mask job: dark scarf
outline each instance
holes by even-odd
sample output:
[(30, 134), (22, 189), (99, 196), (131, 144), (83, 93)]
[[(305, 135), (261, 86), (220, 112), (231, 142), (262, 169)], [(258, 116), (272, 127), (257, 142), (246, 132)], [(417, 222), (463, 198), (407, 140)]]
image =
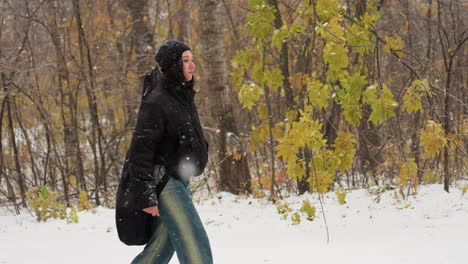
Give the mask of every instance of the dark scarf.
[(170, 75), (166, 77), (165, 75), (160, 72), (158, 68), (154, 68), (146, 74), (144, 79), (142, 96), (141, 100), (144, 101), (149, 94), (156, 88), (163, 88), (176, 99), (185, 106), (191, 106), (194, 102), (195, 90), (193, 89), (194, 83), (193, 78), (191, 81), (181, 82), (170, 77), (176, 77)]
[(195, 91), (193, 88), (193, 79), (192, 81), (182, 82), (173, 81), (168, 79), (162, 79), (162, 88), (163, 88), (170, 94), (178, 100), (182, 105), (190, 107), (194, 103)]

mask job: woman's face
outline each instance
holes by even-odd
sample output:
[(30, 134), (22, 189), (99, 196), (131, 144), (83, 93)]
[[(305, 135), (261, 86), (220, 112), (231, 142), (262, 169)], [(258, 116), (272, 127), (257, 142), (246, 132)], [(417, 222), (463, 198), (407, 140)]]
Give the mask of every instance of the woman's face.
[(192, 80), (193, 75), (195, 68), (194, 60), (192, 54), (190, 50), (187, 50), (182, 53), (183, 73), (186, 81), (188, 81)]

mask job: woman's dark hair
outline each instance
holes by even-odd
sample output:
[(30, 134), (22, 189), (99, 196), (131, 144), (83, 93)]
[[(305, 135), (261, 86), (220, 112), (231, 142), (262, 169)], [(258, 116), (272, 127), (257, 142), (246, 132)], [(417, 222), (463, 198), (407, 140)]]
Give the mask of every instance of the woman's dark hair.
[(192, 80), (188, 81), (185, 80), (185, 77), (183, 71), (183, 64), (182, 57), (181, 57), (176, 60), (176, 61), (170, 68), (163, 73), (162, 74), (163, 78), (169, 82), (169, 83), (180, 84), (184, 85), (185, 87), (189, 87), (193, 88), (194, 84), (194, 78), (192, 75)]
[(180, 58), (175, 61), (175, 62), (170, 68), (163, 73), (164, 77), (168, 80), (172, 81), (173, 82), (181, 83), (185, 81), (185, 78), (183, 73), (183, 69), (182, 58)]

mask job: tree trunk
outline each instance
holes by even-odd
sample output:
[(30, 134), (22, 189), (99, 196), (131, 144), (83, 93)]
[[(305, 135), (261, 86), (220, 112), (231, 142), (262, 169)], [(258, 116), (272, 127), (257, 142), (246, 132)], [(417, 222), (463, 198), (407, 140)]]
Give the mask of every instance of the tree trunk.
[[(207, 94), (210, 105), (211, 120), (213, 121), (213, 127), (218, 128), (220, 132), (214, 134), (215, 142), (214, 147), (214, 151), (220, 164), (219, 172), (221, 189), (237, 194), (244, 192), (250, 192), (250, 174), (248, 169), (247, 154), (238, 135), (238, 129), (234, 118), (232, 106), (227, 96), (224, 77), (225, 63), (225, 57), (222, 45), (223, 36), (220, 22), (219, 1), (211, 0), (200, 0), (202, 36), (202, 48), (205, 65), (206, 86), (209, 90)], [(227, 155), (227, 148), (231, 149), (231, 154)]]
[(50, 17), (50, 33), (54, 47), (55, 47), (57, 75), (57, 83), (60, 93), (60, 107), (63, 126), (63, 135), (65, 147), (64, 168), (61, 168), (64, 195), (67, 205), (70, 205), (69, 196), (70, 178), (74, 177), (78, 179), (82, 177), (77, 175), (81, 174), (82, 168), (82, 163), (81, 154), (78, 137), (77, 102), (77, 90), (72, 88), (67, 67), (65, 46), (63, 42), (65, 36), (61, 35), (57, 20), (61, 20), (56, 17), (61, 12), (57, 9), (61, 6), (50, 3), (49, 15)]
[[(20, 110), (18, 108), (16, 101), (11, 102), (13, 103), (15, 115), (19, 128), (21, 131), (23, 135), (26, 145), (30, 159), (31, 164), (30, 165), (31, 170), (33, 178), (33, 182), (34, 186), (38, 186), (38, 175), (37, 171), (38, 171), (36, 164), (35, 158), (33, 154), (31, 140), (28, 134), (26, 129), (23, 124), (23, 119), (20, 114)], [(23, 161), (24, 163), (27, 161)]]
[(94, 156), (95, 191), (95, 198), (97, 206), (101, 204), (100, 197), (100, 187), (103, 183), (105, 193), (107, 190), (107, 183), (105, 175), (105, 154), (103, 151), (103, 142), (104, 138), (99, 120), (98, 113), (95, 90), (95, 83), (91, 58), (91, 53), (88, 41), (84, 32), (79, 3), (79, 0), (73, 0), (74, 13), (77, 21), (78, 41), (80, 53), (80, 62), (81, 66), (80, 69), (86, 92), (91, 119), (92, 129), (91, 137), (92, 139), (90, 143)]
[(132, 22), (131, 32), (132, 38), (135, 43), (136, 60), (137, 68), (137, 75), (143, 77), (146, 72), (151, 69), (152, 64), (153, 66), (154, 51), (153, 36), (149, 22), (148, 5), (148, 0), (127, 0), (127, 4), (129, 9)]
[(177, 39), (182, 42), (186, 42), (188, 38), (189, 27), (190, 25), (189, 21), (191, 20), (190, 15), (189, 9), (185, 7), (190, 4), (190, 1), (184, 0), (177, 0), (177, 8), (178, 12), (177, 17), (177, 27), (178, 25)]
[[(152, 28), (151, 28), (149, 23), (150, 21), (148, 11), (148, 0), (127, 0), (127, 5), (130, 13), (131, 21), (131, 38), (134, 45), (136, 56), (136, 72), (140, 80), (144, 77), (145, 73), (151, 69), (152, 65), (154, 65), (154, 48)], [(127, 113), (129, 117), (129, 126), (134, 127), (136, 122), (134, 109), (138, 108), (140, 96), (135, 96), (137, 97), (130, 96), (128, 110), (131, 111)], [(142, 87), (141, 82), (138, 82), (139, 86), (137, 91), (141, 91)]]
[[(283, 76), (283, 86), (285, 93), (287, 110), (294, 106), (294, 94), (289, 82), (289, 63), (288, 46), (287, 42), (283, 42), (281, 47), (280, 56), (280, 69)], [(268, 0), (268, 4), (273, 5), (276, 10), (275, 14), (274, 27), (279, 30), (282, 28), (283, 24), (280, 11), (276, 0)]]
[(15, 165), (16, 170), (16, 174), (22, 200), (21, 204), (25, 207), (26, 207), (26, 192), (27, 188), (25, 182), (24, 175), (21, 169), (21, 166), (19, 160), (19, 155), (18, 148), (16, 142), (14, 127), (13, 122), (11, 106), (11, 101), (10, 103), (11, 98), (7, 95), (6, 101), (7, 113), (8, 122), (10, 135), (10, 141), (12, 145)]
[[(369, 170), (373, 173), (374, 181), (376, 181), (375, 174), (377, 167), (382, 161), (381, 155), (379, 151), (380, 147), (380, 133), (378, 127), (368, 120), (372, 111), (369, 105), (365, 104), (362, 108), (362, 116), (358, 130), (359, 132), (358, 138), (359, 144), (359, 148), (357, 152), (357, 157), (359, 161), (361, 175), (366, 178), (366, 174)], [(374, 83), (376, 78), (375, 75), (375, 71), (374, 59), (377, 59), (371, 54), (366, 54), (363, 59), (368, 72), (367, 79), (370, 84)], [(366, 0), (360, 0), (355, 3), (356, 17), (359, 18), (364, 14), (367, 8)], [(367, 178), (365, 182), (367, 183)]]
[[(306, 75), (310, 76), (312, 72), (312, 63), (313, 53), (316, 47), (317, 32), (314, 29), (312, 33), (312, 38), (307, 36), (307, 38), (301, 52), (301, 56), (298, 57), (296, 67), (298, 72), (302, 72)], [(298, 193), (301, 195), (310, 190), (310, 184), (309, 182), (311, 171), (309, 164), (311, 160), (312, 156), (309, 146), (301, 149), (298, 155), (299, 158), (305, 160), (305, 174), (303, 178), (296, 181), (298, 189)], [(307, 84), (304, 84), (302, 91), (297, 93), (299, 98), (303, 98), (307, 96), (306, 88)], [(316, 27), (316, 16), (314, 16), (313, 20), (309, 18), (308, 25), (311, 29)], [(309, 6), (312, 6), (315, 10), (315, 1), (309, 0)], [(303, 110), (304, 105), (301, 102), (298, 106), (298, 109)], [(297, 122), (299, 119), (300, 115), (298, 110), (297, 114)]]

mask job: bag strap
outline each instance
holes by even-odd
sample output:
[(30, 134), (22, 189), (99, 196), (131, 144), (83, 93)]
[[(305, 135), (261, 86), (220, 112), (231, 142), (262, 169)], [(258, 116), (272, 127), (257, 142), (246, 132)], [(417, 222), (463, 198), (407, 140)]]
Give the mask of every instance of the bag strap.
[(170, 175), (169, 173), (165, 173), (164, 175), (158, 183), (156, 187), (156, 193), (157, 197), (159, 197), (162, 191), (169, 180), (171, 176)]

